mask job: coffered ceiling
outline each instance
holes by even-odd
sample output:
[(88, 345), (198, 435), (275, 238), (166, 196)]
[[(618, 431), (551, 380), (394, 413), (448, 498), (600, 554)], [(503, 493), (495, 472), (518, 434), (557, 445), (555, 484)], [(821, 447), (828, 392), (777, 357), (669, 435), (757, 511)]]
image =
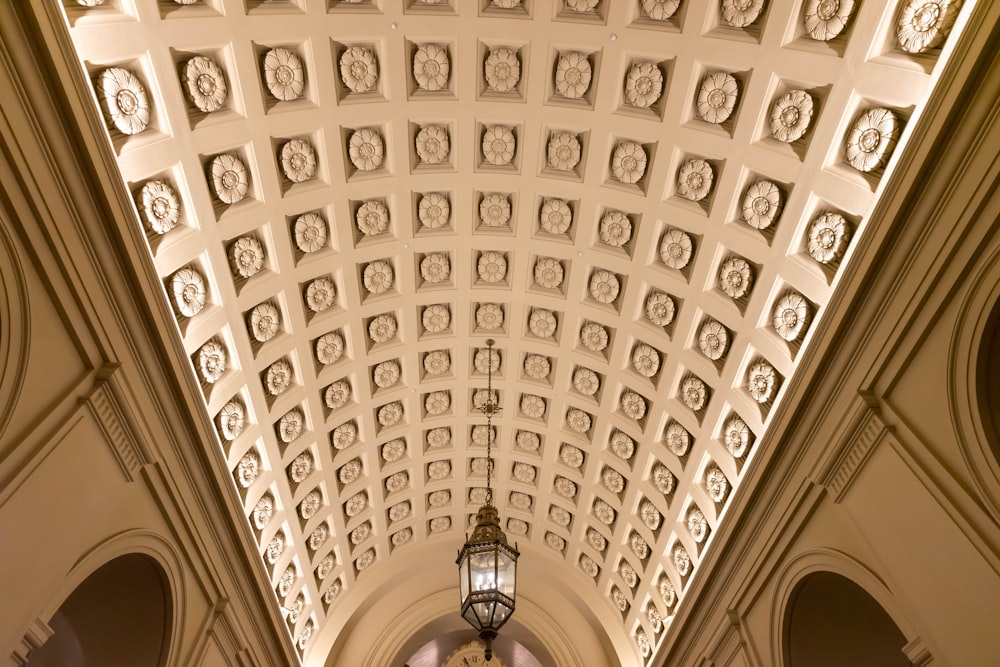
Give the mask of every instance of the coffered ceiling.
[[(739, 494), (744, 471), (768, 444), (768, 421), (807, 346), (897, 155), (931, 90), (947, 36), (971, 6), (945, 0), (360, 0), (64, 0), (67, 23), (136, 209), (135, 232), (145, 236), (154, 269), (175, 312), (179, 336), (219, 434), (209, 446), (228, 471), (302, 663), (324, 665), (378, 581), (420, 577), (429, 553), (448, 567), (485, 495), (486, 420), (480, 411), (491, 363), (501, 412), (495, 420), (495, 496), (505, 530), (527, 560), (563, 573), (576, 605), (596, 611), (587, 632), (602, 633), (608, 664), (654, 663), (690, 581)], [(545, 612), (552, 604), (523, 587), (518, 597)]]

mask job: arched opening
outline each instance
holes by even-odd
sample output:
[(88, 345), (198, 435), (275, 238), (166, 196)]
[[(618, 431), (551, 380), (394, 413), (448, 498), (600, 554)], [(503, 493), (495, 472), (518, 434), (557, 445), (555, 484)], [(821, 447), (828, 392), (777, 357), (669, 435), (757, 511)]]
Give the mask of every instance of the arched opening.
[(797, 586), (790, 599), (786, 613), (785, 653), (789, 667), (897, 667), (909, 667), (911, 664), (902, 651), (908, 640), (877, 601), (858, 585), (843, 576), (829, 572), (818, 572), (808, 576)]
[(68, 597), (49, 622), (54, 634), (44, 645), (28, 654), (28, 667), (83, 667), (89, 665), (135, 665), (154, 666), (164, 664), (171, 616), (170, 599), (167, 583), (158, 564), (146, 555), (129, 554), (110, 561), (87, 577)]
[(976, 393), (979, 398), (979, 410), (988, 445), (999, 465), (1000, 463), (1000, 303), (997, 303), (990, 314), (983, 331), (976, 368)]

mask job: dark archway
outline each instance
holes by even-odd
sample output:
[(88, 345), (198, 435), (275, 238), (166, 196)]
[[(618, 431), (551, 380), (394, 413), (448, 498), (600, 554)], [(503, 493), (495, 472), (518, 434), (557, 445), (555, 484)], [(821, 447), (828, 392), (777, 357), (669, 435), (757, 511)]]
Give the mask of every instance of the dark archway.
[(983, 331), (976, 367), (976, 393), (978, 398), (980, 415), (989, 446), (996, 460), (1000, 465), (1000, 303), (997, 303), (990, 314)]
[(910, 667), (911, 664), (902, 651), (907, 641), (903, 634), (878, 602), (859, 586), (845, 577), (829, 572), (818, 572), (808, 576), (799, 583), (792, 595), (786, 613), (785, 653), (790, 667)]
[(85, 667), (97, 665), (130, 665), (154, 667), (164, 664), (170, 631), (171, 603), (167, 582), (159, 565), (151, 558), (138, 554), (129, 554), (110, 561), (94, 572), (71, 593), (49, 622), (54, 634), (44, 645), (28, 654), (28, 667)]

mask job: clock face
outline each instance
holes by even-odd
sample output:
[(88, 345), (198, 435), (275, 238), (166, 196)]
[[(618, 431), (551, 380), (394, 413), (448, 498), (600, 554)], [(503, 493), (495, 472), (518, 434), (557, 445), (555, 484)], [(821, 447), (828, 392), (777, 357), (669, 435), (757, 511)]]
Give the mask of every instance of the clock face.
[(487, 662), (484, 656), (484, 645), (477, 641), (462, 646), (450, 655), (443, 667), (506, 667), (506, 665), (500, 661), (499, 657), (494, 654), (491, 660)]

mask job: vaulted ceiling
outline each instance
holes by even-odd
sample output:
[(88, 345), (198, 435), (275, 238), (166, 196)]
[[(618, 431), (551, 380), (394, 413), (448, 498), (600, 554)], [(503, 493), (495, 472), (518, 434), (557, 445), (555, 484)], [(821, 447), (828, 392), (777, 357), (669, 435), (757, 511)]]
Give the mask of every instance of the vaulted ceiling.
[[(220, 437), (208, 445), (229, 472), (292, 639), (306, 664), (325, 664), (383, 583), (420, 579), (430, 561), (448, 569), (485, 494), (486, 419), (480, 411), (491, 363), (498, 402), (493, 488), (504, 527), (527, 563), (558, 573), (589, 632), (598, 633), (608, 664), (654, 663), (685, 592), (758, 451), (768, 446), (767, 426), (875, 203), (894, 156), (928, 98), (951, 26), (967, 13), (949, 0), (712, 0), (63, 0), (71, 32), (125, 182), (136, 199), (136, 225), (176, 315), (179, 336)], [(518, 597), (557, 621), (567, 616), (540, 592), (522, 587)]]

